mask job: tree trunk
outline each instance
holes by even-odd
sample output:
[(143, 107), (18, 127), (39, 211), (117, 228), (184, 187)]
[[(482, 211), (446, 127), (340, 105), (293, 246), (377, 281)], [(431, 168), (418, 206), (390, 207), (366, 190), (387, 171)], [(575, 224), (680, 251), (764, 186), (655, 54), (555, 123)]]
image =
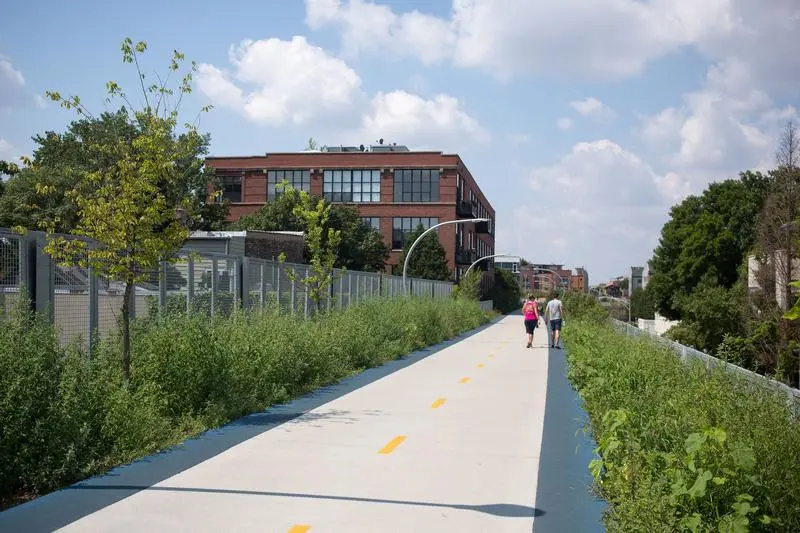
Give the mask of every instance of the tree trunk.
[(131, 280), (127, 280), (123, 298), (122, 309), (122, 370), (125, 381), (128, 382), (130, 378), (131, 350), (130, 343), (130, 305), (134, 292), (134, 284)]

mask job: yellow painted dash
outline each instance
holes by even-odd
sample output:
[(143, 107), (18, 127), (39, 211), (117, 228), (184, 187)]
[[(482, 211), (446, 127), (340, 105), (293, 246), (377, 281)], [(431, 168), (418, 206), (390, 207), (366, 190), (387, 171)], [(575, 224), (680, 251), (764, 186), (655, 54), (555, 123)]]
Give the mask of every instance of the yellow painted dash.
[(435, 409), (440, 407), (445, 403), (446, 399), (444, 398), (438, 398), (431, 406), (431, 408)]
[(496, 357), (493, 355), (495, 354), (491, 354), (487, 357), (492, 358)]
[(393, 452), (406, 438), (405, 436), (398, 436), (393, 439), (377, 453), (381, 454), (389, 454)]
[(462, 384), (468, 383), (468, 382), (472, 379), (468, 377), (464, 377), (458, 382)]
[(480, 363), (476, 366), (479, 368), (484, 368), (485, 365), (481, 363)]
[(311, 530), (311, 526), (305, 525), (295, 525), (287, 531), (289, 532), (287, 533), (306, 533)]

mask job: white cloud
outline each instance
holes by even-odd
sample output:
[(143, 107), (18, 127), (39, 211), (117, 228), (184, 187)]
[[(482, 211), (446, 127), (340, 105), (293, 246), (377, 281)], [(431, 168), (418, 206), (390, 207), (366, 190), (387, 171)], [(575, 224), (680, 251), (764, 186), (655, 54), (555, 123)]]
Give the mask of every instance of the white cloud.
[(25, 85), (25, 80), (21, 72), (14, 68), (13, 64), (7, 59), (0, 57), (0, 87), (7, 84), (13, 86), (21, 87)]
[(508, 136), (509, 141), (513, 144), (516, 145), (530, 144), (533, 140), (531, 135), (523, 133), (515, 133)]
[(610, 277), (629, 265), (643, 265), (657, 243), (660, 230), (668, 215), (668, 206), (688, 193), (688, 185), (682, 177), (674, 173), (660, 175), (637, 155), (610, 140), (577, 143), (571, 151), (551, 166), (538, 167), (531, 171), (528, 183), (533, 192), (523, 205), (511, 210), (511, 221), (498, 216), (498, 249), (509, 249), (537, 262), (551, 261), (571, 266), (587, 265), (594, 280)]
[[(230, 60), (233, 67), (230, 73), (210, 64), (201, 64), (198, 69), (198, 87), (214, 104), (234, 110), (253, 122), (278, 126), (288, 123), (302, 126), (314, 120), (320, 135), (326, 135), (329, 129), (336, 142), (369, 143), (380, 137), (410, 146), (441, 149), (446, 146), (457, 146), (465, 140), (488, 142), (489, 136), (476, 120), (465, 111), (462, 102), (450, 95), (440, 94), (428, 99), (404, 90), (377, 93), (371, 98), (362, 91), (360, 77), (345, 61), (331, 56), (321, 48), (311, 45), (302, 37), (294, 37), (290, 42), (273, 39), (258, 41), (246, 40), (229, 52)], [(324, 10), (314, 17), (325, 17)]]
[(597, 99), (592, 97), (589, 97), (583, 100), (575, 101), (570, 102), (570, 106), (583, 116), (587, 116), (607, 118), (613, 117), (615, 114), (609, 107)]
[(567, 117), (563, 117), (557, 120), (557, 126), (561, 131), (566, 131), (572, 128), (574, 124), (573, 120)]
[(388, 6), (365, 0), (306, 0), (308, 25), (314, 30), (330, 24), (341, 27), (343, 47), (346, 53), (389, 52), (399, 56), (415, 55), (428, 64), (447, 59), (459, 66), (477, 68), (489, 71), (502, 78), (509, 78), (518, 73), (537, 73), (598, 78), (617, 78), (640, 73), (648, 61), (663, 56), (684, 46), (726, 31), (731, 27), (728, 0), (710, 0), (706, 2), (657, 0), (647, 3), (636, 0), (565, 0), (561, 2), (533, 2), (529, 0), (454, 0), (451, 18), (445, 19), (413, 11), (397, 14)]
[(47, 101), (42, 95), (38, 94), (34, 94), (34, 101), (37, 107), (41, 109), (46, 109), (48, 105)]
[(345, 54), (351, 57), (358, 54), (380, 53), (387, 50), (398, 56), (416, 56), (425, 64), (435, 63), (449, 56), (453, 47), (455, 39), (448, 22), (437, 17), (424, 14), (416, 10), (398, 15), (393, 12), (390, 7), (363, 0), (354, 0), (344, 3), (338, 0), (306, 0), (307, 15), (306, 22), (313, 30), (332, 24), (341, 27), (343, 47)]
[(798, 117), (798, 111), (792, 106), (777, 107), (770, 97), (760, 88), (760, 80), (755, 77), (751, 68), (742, 61), (730, 59), (711, 66), (702, 87), (683, 96), (683, 104), (677, 107), (669, 107), (652, 116), (643, 118), (641, 128), (642, 137), (649, 142), (655, 153), (666, 154), (662, 159), (664, 165), (686, 174), (692, 173), (692, 192), (699, 192), (711, 181), (733, 176), (741, 170), (771, 165), (780, 134), (787, 120)]
[(7, 140), (0, 138), (0, 159), (7, 160), (11, 157), (14, 151), (13, 147)]
[(213, 65), (201, 64), (198, 70), (198, 88), (216, 104), (235, 110), (247, 118), (256, 122), (277, 125), (286, 123), (303, 124), (320, 115), (343, 115), (360, 95), (361, 78), (343, 60), (331, 56), (321, 48), (309, 44), (304, 37), (294, 36), (290, 42), (273, 38), (259, 41), (246, 40), (229, 52), (229, 59), (233, 67), (233, 73), (228, 73)]
[(421, 149), (427, 148), (439, 150), (463, 146), (465, 140), (482, 143), (489, 141), (489, 135), (476, 120), (465, 111), (457, 98), (444, 94), (440, 94), (431, 99), (425, 99), (417, 95), (400, 90), (386, 93), (380, 92), (373, 97), (369, 108), (362, 118), (362, 124), (355, 137), (371, 140), (382, 138)]

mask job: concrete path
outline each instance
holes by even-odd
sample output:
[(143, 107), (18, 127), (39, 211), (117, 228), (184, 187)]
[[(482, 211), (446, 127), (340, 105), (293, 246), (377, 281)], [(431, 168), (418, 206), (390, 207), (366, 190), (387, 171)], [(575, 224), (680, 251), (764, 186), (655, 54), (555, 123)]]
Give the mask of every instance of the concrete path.
[[(534, 349), (525, 349), (521, 316), (509, 316), (469, 337), (280, 424), (252, 436), (159, 482), (136, 486), (103, 482), (110, 475), (49, 496), (28, 514), (61, 512), (105, 491), (129, 491), (116, 500), (63, 525), (63, 532), (289, 532), (293, 533), (354, 532), (532, 532), (535, 519), (558, 510), (535, 509), (548, 384), (548, 355), (546, 330), (537, 330)], [(26, 506), (0, 514), (0, 531), (5, 517), (23, 519)], [(126, 469), (147, 468), (133, 463)], [(586, 472), (585, 462), (575, 472)]]

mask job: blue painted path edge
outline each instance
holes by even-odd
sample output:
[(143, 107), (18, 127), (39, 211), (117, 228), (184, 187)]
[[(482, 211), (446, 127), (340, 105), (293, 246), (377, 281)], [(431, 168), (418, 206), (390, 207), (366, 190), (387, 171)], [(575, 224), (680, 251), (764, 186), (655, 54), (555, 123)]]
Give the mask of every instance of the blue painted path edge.
[[(166, 450), (115, 468), (105, 474), (82, 481), (0, 513), (0, 532), (20, 532), (33, 533), (53, 531), (134, 494), (144, 487), (149, 487), (213, 457), (238, 444), (300, 416), (305, 413), (420, 361), (456, 343), (487, 329), (504, 317), (500, 315), (484, 325), (443, 342), (414, 352), (380, 366), (372, 368), (284, 404), (273, 406), (262, 412), (248, 415), (219, 428), (207, 431)], [(84, 490), (92, 486), (105, 486), (105, 490)]]
[(591, 491), (592, 479), (588, 469), (589, 463), (594, 457), (595, 442), (583, 430), (588, 420), (580, 398), (567, 377), (566, 350), (550, 348), (548, 352), (548, 374), (546, 403), (535, 507), (546, 512), (534, 520), (534, 533), (590, 533), (606, 531), (602, 522), (602, 514), (606, 506), (605, 502), (596, 498)]

